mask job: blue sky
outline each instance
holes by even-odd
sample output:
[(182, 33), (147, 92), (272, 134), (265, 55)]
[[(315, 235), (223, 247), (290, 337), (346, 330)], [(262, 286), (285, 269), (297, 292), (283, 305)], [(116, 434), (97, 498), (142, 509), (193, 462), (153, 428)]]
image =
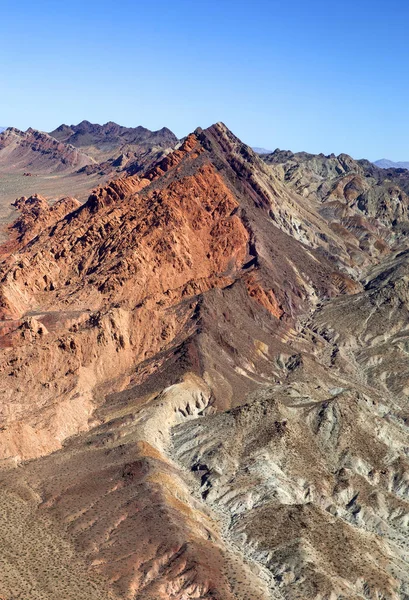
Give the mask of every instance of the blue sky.
[(142, 125), (155, 129), (167, 125), (180, 137), (199, 126), (205, 127), (219, 120), (223, 121), (244, 141), (251, 145), (329, 153), (347, 152), (356, 158), (409, 160), (409, 66), (409, 4), (405, 1), (328, 0), (292, 1), (260, 0), (219, 0), (91, 1), (0, 0), (0, 125), (51, 130), (63, 122), (70, 124), (86, 119), (95, 122), (115, 121), (128, 126)]

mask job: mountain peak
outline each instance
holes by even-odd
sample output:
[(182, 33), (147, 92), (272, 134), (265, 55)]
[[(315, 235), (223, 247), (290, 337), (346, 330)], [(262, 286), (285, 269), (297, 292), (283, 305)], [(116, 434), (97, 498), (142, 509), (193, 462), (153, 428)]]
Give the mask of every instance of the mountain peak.
[(397, 168), (409, 169), (409, 162), (401, 161), (396, 162), (383, 158), (385, 159), (380, 159), (374, 162), (375, 165), (379, 167), (384, 169)]
[(116, 159), (124, 153), (133, 151), (139, 153), (143, 150), (147, 151), (153, 149), (164, 150), (177, 144), (177, 138), (170, 130), (165, 127), (157, 131), (152, 131), (141, 126), (130, 128), (124, 127), (114, 122), (110, 121), (102, 125), (93, 124), (85, 120), (77, 125), (66, 126), (62, 125), (49, 134), (61, 141), (71, 144), (87, 153), (99, 162), (110, 159)]
[[(408, 176), (342, 155), (281, 151), (259, 156), (222, 123), (195, 130), (172, 148), (163, 149), (170, 133), (108, 124), (62, 127), (72, 141), (103, 152), (122, 144), (121, 162), (132, 152), (156, 157), (135, 175), (118, 177), (95, 188), (83, 205), (70, 196), (51, 205), (43, 195), (33, 194), (13, 202), (20, 215), (13, 224), (0, 261), (0, 374), (3, 378), (0, 437), (1, 484), (6, 544), (0, 544), (0, 556), (5, 572), (20, 576), (4, 579), (2, 594), (65, 599), (67, 587), (90, 600), (105, 598), (264, 600), (276, 598), (396, 598), (409, 588), (407, 547), (408, 397), (409, 358), (404, 334), (409, 328)], [(72, 146), (43, 134), (28, 159)], [(19, 136), (34, 141), (34, 132)]]

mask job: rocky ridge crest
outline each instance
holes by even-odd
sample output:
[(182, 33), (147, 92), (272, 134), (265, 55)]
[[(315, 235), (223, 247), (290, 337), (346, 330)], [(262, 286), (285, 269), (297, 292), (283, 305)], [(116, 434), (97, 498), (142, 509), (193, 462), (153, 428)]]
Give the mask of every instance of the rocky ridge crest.
[[(281, 599), (406, 598), (409, 593), (407, 542), (408, 501), (407, 356), (408, 252), (406, 244), (407, 197), (402, 189), (389, 196), (389, 182), (381, 185), (350, 157), (258, 156), (220, 123), (205, 130), (198, 129), (143, 174), (118, 179), (95, 191), (82, 207), (69, 200), (54, 208), (38, 197), (21, 200), (13, 252), (4, 252), (0, 266), (2, 319), (0, 368), (2, 380), (0, 445), (2, 504), (47, 524), (45, 547), (71, 548), (77, 558), (63, 574), (85, 600), (91, 588), (103, 597), (142, 599)], [(3, 554), (2, 589), (38, 600), (61, 594), (60, 579), (44, 591), (47, 563), (38, 558), (34, 576), (30, 556)], [(26, 528), (13, 527), (16, 544), (24, 539)], [(23, 574), (15, 583), (16, 556)]]

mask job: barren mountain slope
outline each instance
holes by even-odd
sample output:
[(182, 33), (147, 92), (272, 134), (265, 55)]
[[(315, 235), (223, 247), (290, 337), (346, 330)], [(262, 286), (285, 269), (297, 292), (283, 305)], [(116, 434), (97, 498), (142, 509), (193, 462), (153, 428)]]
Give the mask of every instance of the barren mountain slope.
[(68, 144), (57, 141), (47, 134), (31, 129), (24, 132), (14, 128), (9, 128), (0, 134), (0, 241), (5, 239), (4, 231), (8, 224), (14, 220), (17, 215), (11, 204), (18, 198), (23, 196), (28, 197), (36, 192), (51, 200), (57, 200), (69, 195), (74, 196), (81, 201), (85, 201), (92, 189), (105, 181), (105, 175), (96, 171), (89, 177), (85, 171), (79, 172), (86, 166), (95, 165), (95, 161), (89, 156), (80, 150)]
[(402, 169), (380, 169), (368, 161), (356, 161), (346, 154), (325, 156), (276, 150), (273, 154), (263, 156), (263, 160), (271, 166), (272, 171), (298, 193), (307, 198), (314, 198), (318, 201), (317, 210), (329, 223), (332, 230), (340, 234), (349, 242), (351, 254), (355, 261), (359, 261), (357, 251), (362, 249), (366, 253), (382, 255), (387, 249), (405, 244), (408, 231), (409, 181), (408, 172)]
[(33, 170), (38, 173), (58, 173), (64, 171), (73, 171), (93, 162), (94, 160), (73, 146), (56, 140), (48, 134), (31, 129), (24, 132), (14, 128), (7, 128), (0, 136), (0, 166), (2, 170), (9, 171)]
[(95, 149), (99, 157), (98, 152), (105, 154), (113, 155), (117, 155), (117, 149), (127, 145), (135, 145), (147, 147), (159, 147), (166, 148), (174, 146), (177, 142), (177, 138), (169, 129), (165, 127), (157, 131), (152, 131), (141, 126), (130, 128), (124, 127), (112, 122), (109, 122), (103, 125), (93, 124), (87, 121), (83, 121), (77, 125), (68, 126), (64, 124), (49, 134), (59, 140), (79, 148)]
[[(405, 248), (406, 196), (372, 196), (363, 209), (328, 167), (315, 178), (304, 171), (293, 180), (282, 167), (269, 166), (220, 123), (204, 131), (199, 129), (142, 176), (124, 178), (99, 189), (79, 208), (66, 200), (53, 210), (39, 196), (20, 203), (21, 217), (14, 227), (13, 250), (4, 245), (1, 267), (1, 356), (0, 437), (2, 514), (14, 515), (0, 521), (0, 597), (60, 598), (194, 599), (409, 599), (408, 562), (408, 448), (407, 405), (409, 364), (405, 334), (408, 329), (408, 252)], [(336, 216), (322, 207), (335, 201)]]

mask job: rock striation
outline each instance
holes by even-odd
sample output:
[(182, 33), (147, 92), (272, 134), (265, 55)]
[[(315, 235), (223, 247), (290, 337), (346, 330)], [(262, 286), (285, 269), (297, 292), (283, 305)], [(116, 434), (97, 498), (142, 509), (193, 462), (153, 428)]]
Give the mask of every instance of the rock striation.
[(23, 172), (31, 171), (44, 174), (54, 174), (72, 172), (94, 162), (92, 158), (73, 146), (59, 141), (47, 134), (30, 128), (24, 132), (12, 127), (0, 132), (0, 167), (2, 171)]
[[(283, 600), (405, 599), (409, 597), (408, 343), (409, 315), (407, 222), (408, 204), (405, 189), (350, 157), (298, 155), (280, 151), (260, 157), (220, 123), (205, 130), (198, 129), (140, 173), (121, 177), (95, 190), (83, 206), (70, 197), (52, 205), (39, 195), (16, 201), (20, 215), (11, 228), (11, 239), (1, 247), (0, 280), (0, 524), (0, 590), (7, 600), (20, 596), (32, 599), (183, 600)], [(71, 128), (62, 127), (58, 134), (71, 137)]]

